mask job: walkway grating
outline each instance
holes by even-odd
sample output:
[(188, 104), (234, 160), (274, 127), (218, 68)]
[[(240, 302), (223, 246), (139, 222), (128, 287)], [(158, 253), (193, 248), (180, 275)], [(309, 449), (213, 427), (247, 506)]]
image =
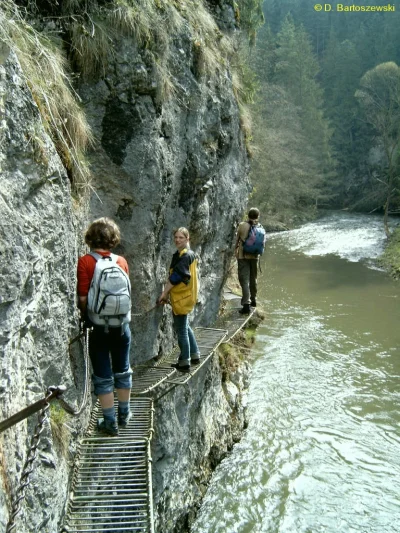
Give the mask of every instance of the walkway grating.
[[(199, 347), (201, 355), (199, 364), (190, 368), (190, 373), (186, 374), (176, 371), (176, 375), (174, 375), (173, 379), (168, 379), (167, 382), (172, 384), (183, 385), (187, 383), (200, 369), (210, 358), (214, 353), (217, 348), (224, 340), (228, 332), (227, 330), (212, 328), (205, 328), (199, 327), (194, 330), (197, 343)], [(176, 360), (176, 356), (175, 358), (174, 363)]]
[(230, 291), (224, 291), (224, 297), (226, 304), (226, 309), (224, 314), (217, 319), (216, 326), (227, 329), (227, 335), (223, 342), (226, 343), (230, 341), (247, 323), (255, 312), (255, 308), (251, 308), (251, 313), (248, 315), (242, 315), (238, 312), (242, 307), (241, 302), (241, 297)]
[(147, 394), (164, 382), (179, 384), (185, 384), (191, 379), (213, 354), (215, 350), (223, 341), (227, 335), (228, 331), (224, 329), (206, 328), (198, 327), (194, 329), (196, 339), (201, 353), (200, 364), (196, 366), (192, 366), (189, 374), (184, 374), (180, 373), (171, 367), (171, 363), (176, 363), (178, 356), (178, 350), (174, 350), (170, 353), (165, 355), (152, 366), (143, 365), (137, 369), (134, 366), (134, 371), (132, 387), (132, 395), (138, 395)]
[(134, 368), (132, 395), (130, 404), (133, 416), (126, 428), (120, 428), (118, 437), (103, 436), (97, 432), (97, 421), (101, 416), (101, 409), (98, 401), (93, 410), (87, 433), (80, 443), (73, 472), (71, 491), (62, 532), (75, 533), (105, 533), (121, 532), (154, 533), (151, 466), (151, 451), (150, 446), (153, 430), (153, 405), (152, 398), (142, 396), (150, 392), (164, 382), (179, 385), (185, 385), (210, 358), (221, 343), (226, 342), (247, 322), (251, 315), (238, 317), (237, 310), (230, 305), (225, 315), (218, 323), (222, 324), (221, 328), (195, 328), (195, 335), (201, 352), (200, 365), (192, 366), (189, 374), (180, 373), (169, 365), (177, 360), (178, 349), (164, 356), (152, 366), (144, 365)]
[(150, 443), (153, 430), (153, 403), (151, 398), (132, 398), (130, 404), (133, 415), (126, 428), (120, 428), (118, 437), (103, 436), (97, 432), (97, 419), (101, 417), (101, 409), (98, 401), (93, 411), (87, 433), (80, 443), (72, 479), (71, 494), (69, 499), (63, 531), (71, 533), (124, 532), (139, 532), (154, 533), (153, 516)]

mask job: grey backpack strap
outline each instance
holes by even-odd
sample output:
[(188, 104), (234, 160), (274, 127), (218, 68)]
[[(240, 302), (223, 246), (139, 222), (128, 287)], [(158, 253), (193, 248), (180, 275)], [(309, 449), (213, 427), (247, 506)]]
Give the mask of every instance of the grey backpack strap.
[(96, 259), (96, 261), (99, 261), (97, 260), (102, 259), (103, 256), (95, 252), (91, 252), (93, 251), (89, 252), (89, 256), (90, 255)]

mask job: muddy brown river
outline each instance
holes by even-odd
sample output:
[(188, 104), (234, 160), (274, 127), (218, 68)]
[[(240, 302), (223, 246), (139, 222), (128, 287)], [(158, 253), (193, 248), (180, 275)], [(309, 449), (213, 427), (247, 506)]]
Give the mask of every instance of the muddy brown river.
[(242, 439), (216, 470), (191, 533), (400, 533), (400, 282), (395, 282), (384, 272), (374, 267), (373, 260), (381, 252), (385, 238), (381, 217), (333, 213), (296, 230), (271, 236), (263, 258), (258, 300), (268, 316), (257, 332), (251, 384), (247, 398), (249, 425)]

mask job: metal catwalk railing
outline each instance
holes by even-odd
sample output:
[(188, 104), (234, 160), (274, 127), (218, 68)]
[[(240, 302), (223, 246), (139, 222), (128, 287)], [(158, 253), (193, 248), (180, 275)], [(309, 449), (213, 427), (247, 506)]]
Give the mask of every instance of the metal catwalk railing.
[(192, 366), (189, 374), (180, 373), (169, 365), (177, 360), (178, 352), (175, 350), (154, 363), (134, 368), (131, 405), (133, 415), (127, 427), (120, 429), (118, 437), (103, 437), (97, 431), (97, 419), (101, 417), (101, 410), (98, 402), (93, 411), (87, 434), (81, 441), (75, 464), (69, 501), (64, 525), (60, 532), (76, 533), (121, 532), (139, 532), (154, 533), (151, 475), (151, 453), (150, 446), (153, 429), (153, 399), (144, 396), (164, 383), (174, 386), (185, 385), (204, 365), (212, 356), (219, 345), (233, 337), (252, 315), (237, 316), (238, 297), (231, 296), (225, 320), (221, 322), (226, 329), (210, 328), (195, 328), (195, 336), (201, 352), (200, 364)]
[(192, 366), (189, 374), (181, 374), (171, 367), (171, 363), (176, 362), (178, 355), (177, 348), (170, 353), (163, 356), (156, 362), (149, 362), (134, 368), (134, 372), (132, 388), (132, 395), (138, 395), (147, 394), (154, 390), (163, 382), (179, 384), (186, 384), (200, 369), (209, 359), (221, 343), (227, 342), (245, 325), (252, 315), (254, 311), (253, 309), (249, 315), (239, 315), (238, 310), (240, 307), (240, 297), (230, 292), (225, 292), (224, 297), (227, 303), (227, 309), (224, 316), (219, 318), (217, 322), (222, 327), (216, 328), (195, 328), (195, 336), (201, 353), (200, 364), (196, 366)]

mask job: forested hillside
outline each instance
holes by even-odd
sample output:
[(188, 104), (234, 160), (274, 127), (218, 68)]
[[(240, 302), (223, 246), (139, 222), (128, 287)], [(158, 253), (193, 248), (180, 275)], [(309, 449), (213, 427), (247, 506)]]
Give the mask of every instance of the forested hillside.
[[(251, 180), (255, 186), (254, 203), (259, 203), (271, 218), (280, 220), (289, 224), (310, 216), (316, 207), (343, 207), (367, 212), (379, 210), (387, 214), (399, 212), (400, 204), (398, 186), (399, 158), (400, 92), (400, 11), (374, 12), (338, 12), (332, 3), (332, 11), (315, 11), (313, 3), (303, 0), (265, 0), (263, 5), (265, 24), (258, 34), (252, 65), (258, 76), (260, 90), (253, 106), (255, 155)], [(377, 4), (367, 0), (365, 6)]]

